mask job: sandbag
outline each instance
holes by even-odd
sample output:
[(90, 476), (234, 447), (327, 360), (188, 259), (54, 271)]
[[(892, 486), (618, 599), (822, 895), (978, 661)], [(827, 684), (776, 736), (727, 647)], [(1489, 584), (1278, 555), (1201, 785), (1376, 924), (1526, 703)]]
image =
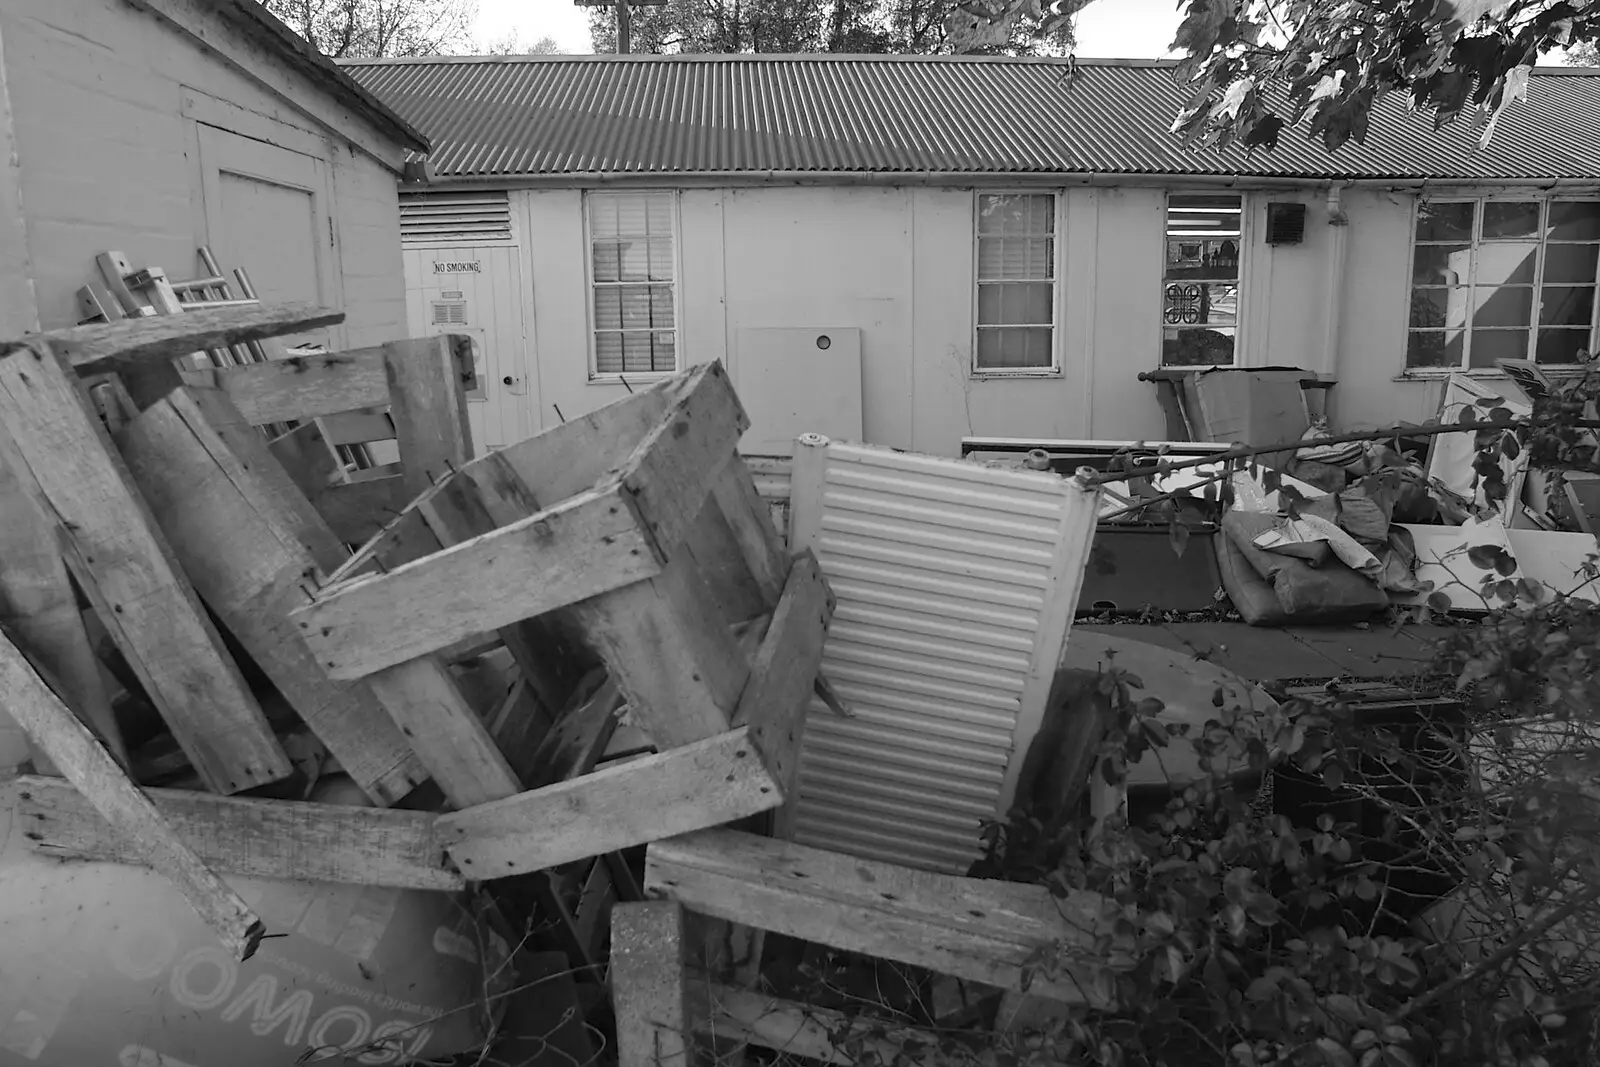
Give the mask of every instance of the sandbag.
[(1297, 623), (1329, 623), (1360, 620), (1388, 606), (1388, 597), (1376, 584), (1347, 567), (1331, 564), (1315, 569), (1303, 560), (1260, 550), (1252, 543), (1255, 537), (1273, 528), (1277, 520), (1275, 516), (1232, 511), (1223, 517), (1222, 526), (1226, 540), (1232, 542), (1253, 570), (1270, 583), (1279, 605), (1289, 621)]

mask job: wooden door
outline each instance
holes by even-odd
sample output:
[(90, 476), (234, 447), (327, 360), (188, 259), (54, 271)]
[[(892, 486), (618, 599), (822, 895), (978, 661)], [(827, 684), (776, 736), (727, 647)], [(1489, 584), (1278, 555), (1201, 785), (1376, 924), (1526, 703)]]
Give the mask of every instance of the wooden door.
[[(203, 124), (198, 128), (206, 242), (226, 275), (241, 267), (247, 272), (260, 299), (267, 302), (310, 301), (336, 307), (342, 305), (330, 208), (331, 197), (326, 160)], [(343, 330), (336, 327), (283, 339), (289, 345), (307, 341), (343, 348)]]

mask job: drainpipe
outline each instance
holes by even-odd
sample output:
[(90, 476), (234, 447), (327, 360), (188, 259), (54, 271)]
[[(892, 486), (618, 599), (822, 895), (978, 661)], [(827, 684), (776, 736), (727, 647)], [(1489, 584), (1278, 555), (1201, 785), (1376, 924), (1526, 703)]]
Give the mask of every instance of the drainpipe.
[(1321, 357), (1317, 370), (1321, 375), (1332, 377), (1337, 374), (1342, 332), (1342, 317), (1348, 247), (1348, 234), (1349, 220), (1341, 200), (1345, 182), (1334, 182), (1329, 185), (1326, 207), (1331, 240), (1328, 255), (1325, 328)]

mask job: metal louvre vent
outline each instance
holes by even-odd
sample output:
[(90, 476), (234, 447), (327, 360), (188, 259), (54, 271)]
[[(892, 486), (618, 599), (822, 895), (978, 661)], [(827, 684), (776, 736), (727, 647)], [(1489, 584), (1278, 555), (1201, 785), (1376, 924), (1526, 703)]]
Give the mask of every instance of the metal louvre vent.
[(508, 193), (501, 192), (437, 192), (400, 194), (402, 242), (406, 244), (443, 241), (508, 241), (512, 238)]
[(448, 301), (444, 302), (435, 302), (431, 305), (432, 309), (432, 325), (462, 325), (466, 323), (466, 305), (464, 301)]

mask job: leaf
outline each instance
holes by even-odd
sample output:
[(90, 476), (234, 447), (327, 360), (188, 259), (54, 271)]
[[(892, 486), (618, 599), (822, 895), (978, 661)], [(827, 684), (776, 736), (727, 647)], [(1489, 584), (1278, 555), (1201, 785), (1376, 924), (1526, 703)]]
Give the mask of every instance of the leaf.
[(1145, 717), (1154, 717), (1160, 715), (1165, 709), (1165, 704), (1157, 698), (1148, 696), (1140, 699), (1136, 707), (1138, 714)]
[(1517, 563), (1514, 557), (1504, 551), (1499, 551), (1493, 562), (1493, 570), (1502, 577), (1508, 577), (1517, 570)]
[(1191, 532), (1188, 526), (1174, 518), (1169, 524), (1169, 545), (1177, 556), (1182, 557), (1190, 541)]
[(1520, 453), (1520, 447), (1514, 435), (1508, 433), (1502, 436), (1501, 445), (1502, 452), (1507, 459), (1516, 459)]
[(1341, 788), (1344, 782), (1345, 771), (1342, 765), (1336, 762), (1330, 762), (1323, 768), (1323, 782), (1330, 790), (1337, 790)]
[(1467, 550), (1467, 559), (1477, 569), (1487, 571), (1494, 570), (1496, 560), (1501, 553), (1497, 545), (1474, 545)]
[(1450, 610), (1452, 606), (1451, 598), (1443, 592), (1436, 592), (1430, 594), (1426, 601), (1426, 606), (1436, 611), (1442, 612), (1446, 612)]
[(1329, 1067), (1356, 1067), (1356, 1061), (1351, 1052), (1343, 1045), (1331, 1037), (1321, 1037), (1315, 1043), (1315, 1047)]
[(1491, 409), (1488, 413), (1488, 421), (1498, 424), (1505, 425), (1513, 422), (1514, 418), (1510, 410), (1503, 406), (1499, 406)]
[(1478, 413), (1470, 407), (1463, 407), (1459, 413), (1457, 419), (1457, 423), (1462, 425), (1472, 423), (1478, 421)]

